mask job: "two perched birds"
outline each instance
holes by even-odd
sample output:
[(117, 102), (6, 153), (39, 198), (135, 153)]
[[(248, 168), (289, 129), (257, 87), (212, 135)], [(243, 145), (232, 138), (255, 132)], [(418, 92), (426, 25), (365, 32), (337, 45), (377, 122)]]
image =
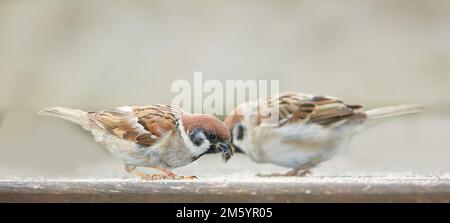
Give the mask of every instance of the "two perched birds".
[[(235, 108), (223, 122), (213, 116), (205, 114), (190, 114), (178, 108), (168, 105), (136, 106), (127, 106), (95, 112), (86, 112), (81, 110), (58, 107), (45, 108), (40, 114), (54, 116), (79, 124), (93, 135), (96, 141), (100, 143), (116, 158), (124, 162), (126, 171), (147, 180), (170, 179), (194, 179), (196, 176), (177, 176), (171, 169), (187, 165), (207, 153), (222, 153), (223, 160), (227, 160), (236, 152), (243, 152), (256, 162), (271, 163), (293, 169), (285, 174), (274, 174), (270, 176), (302, 176), (308, 173), (311, 168), (335, 155), (351, 136), (370, 124), (387, 117), (421, 112), (423, 108), (417, 105), (405, 105), (381, 108), (365, 111), (360, 105), (349, 105), (336, 98), (296, 93), (286, 93), (270, 98), (244, 103)], [(159, 170), (162, 174), (148, 174), (137, 170), (136, 167), (147, 167)]]

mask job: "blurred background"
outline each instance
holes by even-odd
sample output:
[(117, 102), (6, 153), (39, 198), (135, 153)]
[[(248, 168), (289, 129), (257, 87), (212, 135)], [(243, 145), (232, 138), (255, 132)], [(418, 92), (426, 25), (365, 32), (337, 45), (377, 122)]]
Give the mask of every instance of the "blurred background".
[[(203, 72), (203, 79), (232, 80), (280, 80), (280, 91), (296, 91), (337, 96), (350, 103), (363, 104), (368, 108), (408, 103), (425, 103), (428, 111), (421, 115), (391, 119), (356, 136), (346, 150), (332, 160), (321, 165), (315, 172), (320, 175), (408, 173), (442, 173), (450, 171), (450, 0), (415, 0), (275, 1), (130, 1), (0, 0), (0, 177), (79, 177), (126, 176), (121, 162), (115, 160), (81, 128), (63, 120), (38, 116), (37, 111), (44, 107), (57, 105), (94, 110), (124, 105), (142, 105), (158, 103), (169, 103), (176, 94), (170, 91), (171, 84), (178, 79), (193, 80), (194, 71)], [(272, 165), (256, 165), (244, 156), (235, 156), (227, 165), (220, 162), (220, 155), (203, 157), (191, 165), (178, 169), (178, 173), (202, 176), (216, 176), (220, 174), (273, 172), (286, 170)]]

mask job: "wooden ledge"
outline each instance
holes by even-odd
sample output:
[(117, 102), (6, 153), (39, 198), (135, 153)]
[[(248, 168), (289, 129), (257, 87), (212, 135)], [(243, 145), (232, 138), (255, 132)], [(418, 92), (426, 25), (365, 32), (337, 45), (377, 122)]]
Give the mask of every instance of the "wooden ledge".
[(343, 177), (323, 176), (321, 177), (289, 178), (256, 178), (251, 179), (227, 178), (208, 178), (192, 181), (171, 181), (145, 182), (135, 179), (118, 179), (114, 178), (96, 179), (54, 179), (48, 180), (28, 179), (0, 180), (0, 202), (450, 202), (450, 178), (432, 176), (418, 177), (381, 177), (365, 176)]

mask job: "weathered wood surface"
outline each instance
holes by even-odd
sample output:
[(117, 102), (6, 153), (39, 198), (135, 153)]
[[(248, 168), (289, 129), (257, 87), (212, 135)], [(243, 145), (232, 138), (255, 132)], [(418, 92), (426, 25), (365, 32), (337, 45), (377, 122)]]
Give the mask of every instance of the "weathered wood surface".
[(450, 179), (430, 176), (426, 177), (391, 178), (383, 177), (360, 177), (316, 177), (296, 178), (234, 179), (218, 178), (202, 179), (194, 181), (173, 181), (145, 182), (134, 179), (119, 179), (113, 178), (105, 179), (27, 180), (0, 180), (0, 202), (450, 202)]

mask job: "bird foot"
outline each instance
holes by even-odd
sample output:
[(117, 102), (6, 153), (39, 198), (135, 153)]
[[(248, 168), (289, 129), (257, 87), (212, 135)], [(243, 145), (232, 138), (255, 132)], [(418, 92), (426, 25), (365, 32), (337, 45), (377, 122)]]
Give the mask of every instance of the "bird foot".
[(157, 174), (154, 174), (150, 175), (141, 176), (140, 175), (141, 179), (148, 181), (163, 180), (190, 180), (197, 179), (197, 177), (193, 176), (183, 176), (173, 175)]
[(163, 174), (149, 174), (136, 170), (136, 167), (134, 166), (125, 165), (125, 170), (129, 173), (133, 174), (139, 177), (143, 180), (149, 181), (160, 180), (168, 179), (173, 180), (190, 180), (197, 179), (197, 177), (195, 176), (179, 176), (175, 174), (169, 170), (158, 167), (150, 167), (161, 171), (165, 173)]
[(178, 179), (191, 180), (199, 179), (195, 176), (176, 176), (180, 178)]
[(309, 170), (302, 170), (300, 171), (291, 171), (287, 173), (286, 174), (286, 175), (291, 176), (303, 177), (307, 176), (311, 174), (311, 171)]
[(258, 177), (282, 177), (286, 175), (281, 173), (280, 173), (264, 174), (259, 173), (255, 175)]
[(303, 177), (311, 174), (312, 173), (308, 170), (297, 171), (293, 170), (286, 173), (281, 173), (263, 174), (258, 174), (255, 176), (260, 177)]
[(166, 179), (170, 179), (174, 177), (163, 174), (145, 174), (147, 175), (142, 175), (139, 177), (143, 180), (150, 181)]

